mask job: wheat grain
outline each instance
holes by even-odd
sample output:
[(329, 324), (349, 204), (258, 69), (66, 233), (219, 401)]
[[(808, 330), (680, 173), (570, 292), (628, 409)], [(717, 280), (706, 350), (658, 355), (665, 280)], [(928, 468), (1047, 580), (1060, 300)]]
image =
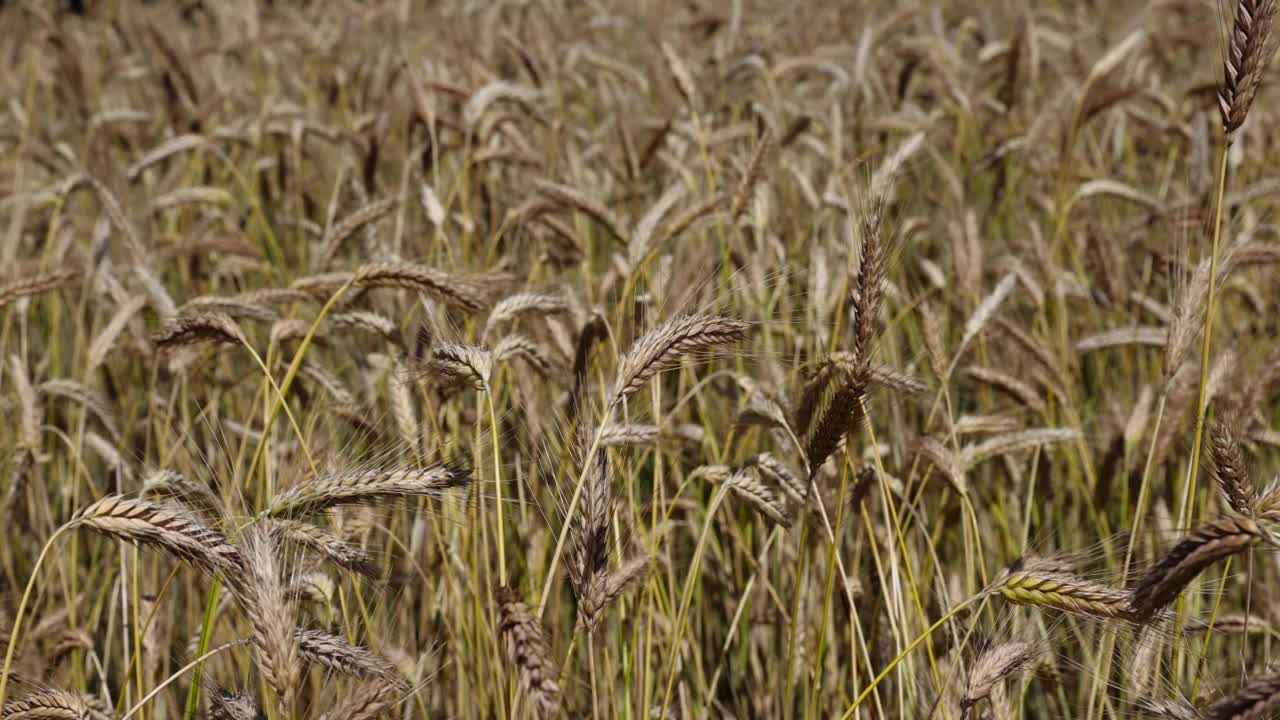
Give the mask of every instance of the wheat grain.
[(554, 718), (561, 710), (561, 692), (558, 682), (559, 673), (544, 636), (541, 624), (515, 591), (506, 587), (500, 587), (493, 593), (498, 606), (498, 628), (504, 643), (508, 660), (519, 677), (521, 686), (531, 702), (539, 718)]

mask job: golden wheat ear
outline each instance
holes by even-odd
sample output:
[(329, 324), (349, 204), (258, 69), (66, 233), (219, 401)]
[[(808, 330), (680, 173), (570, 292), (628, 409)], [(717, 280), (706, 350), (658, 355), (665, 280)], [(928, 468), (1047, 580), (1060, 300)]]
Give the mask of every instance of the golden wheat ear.
[(229, 542), (223, 533), (205, 525), (182, 508), (118, 495), (109, 495), (88, 506), (75, 517), (74, 523), (106, 535), (156, 548), (191, 562), (211, 574), (223, 574), (231, 581), (240, 578), (244, 571), (244, 560), (238, 548)]
[(662, 371), (677, 367), (686, 355), (744, 340), (752, 323), (731, 318), (705, 315), (685, 315), (669, 320), (636, 340), (622, 357), (618, 367), (610, 406), (616, 406)]
[(100, 708), (95, 700), (89, 696), (58, 689), (48, 688), (34, 691), (20, 698), (5, 702), (0, 710), (0, 716), (6, 720), (99, 720), (109, 717), (104, 709)]
[(301, 651), (294, 628), (297, 614), (295, 603), (289, 596), (283, 581), (281, 564), (278, 555), (278, 543), (268, 528), (252, 528), (246, 544), (245, 556), (248, 572), (248, 585), (240, 590), (242, 603), (253, 627), (252, 637), (258, 661), (258, 668), (275, 693), (281, 712), (288, 718), (294, 710), (302, 675)]
[(361, 646), (353, 645), (340, 636), (322, 630), (298, 629), (295, 634), (302, 660), (307, 663), (320, 665), (330, 670), (355, 677), (399, 684), (404, 680), (394, 665), (384, 658)]
[(1080, 577), (1063, 564), (1052, 560), (1029, 559), (1011, 564), (993, 584), (991, 590), (1012, 604), (1041, 607), (1102, 621), (1131, 620), (1133, 616), (1128, 593)]
[(268, 513), (271, 517), (292, 518), (317, 513), (330, 508), (345, 505), (362, 505), (381, 500), (414, 497), (441, 497), (447, 490), (467, 486), (472, 480), (470, 472), (459, 467), (438, 463), (419, 468), (375, 469), (349, 472), (335, 471), (281, 492), (272, 501)]

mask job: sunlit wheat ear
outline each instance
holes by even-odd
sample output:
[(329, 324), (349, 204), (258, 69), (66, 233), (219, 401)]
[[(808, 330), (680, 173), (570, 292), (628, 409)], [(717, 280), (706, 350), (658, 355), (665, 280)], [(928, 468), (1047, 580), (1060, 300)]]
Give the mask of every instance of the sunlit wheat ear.
[(611, 406), (616, 406), (660, 372), (678, 366), (685, 355), (738, 342), (744, 339), (751, 327), (750, 323), (730, 318), (704, 315), (685, 315), (669, 320), (636, 340), (622, 357), (616, 375)]
[(149, 495), (176, 499), (185, 504), (205, 511), (214, 516), (220, 513), (222, 506), (222, 500), (210, 487), (202, 483), (194, 482), (174, 470), (160, 470), (149, 473), (144, 478), (141, 493), (144, 497)]
[(173, 317), (152, 339), (159, 349), (169, 350), (204, 343), (240, 344), (246, 342), (242, 331), (230, 317), (221, 313), (201, 313)]
[(600, 613), (629, 590), (643, 582), (650, 569), (650, 559), (646, 552), (638, 551), (630, 558), (622, 562), (617, 569), (609, 573), (605, 578), (598, 599), (601, 606), (593, 613), (597, 619)]
[(1205, 720), (1267, 720), (1274, 717), (1280, 708), (1280, 673), (1273, 672), (1254, 679), (1237, 691), (1218, 700), (1202, 709), (1200, 715)]
[(259, 670), (275, 692), (282, 712), (288, 718), (294, 709), (302, 672), (301, 655), (295, 629), (296, 607), (287, 592), (282, 575), (283, 568), (278, 557), (279, 546), (267, 528), (254, 528), (250, 532), (244, 553), (247, 569), (248, 583), (241, 591), (244, 608), (251, 621), (253, 629), (252, 637)]
[(559, 714), (561, 707), (561, 690), (558, 683), (559, 670), (552, 656), (540, 622), (513, 589), (500, 586), (494, 593), (498, 608), (498, 626), (506, 651), (507, 659), (514, 671), (518, 674), (521, 686), (528, 697), (538, 718), (552, 718)]
[(448, 490), (466, 486), (471, 482), (471, 472), (454, 466), (438, 463), (419, 468), (355, 470), (346, 472), (335, 470), (279, 493), (271, 502), (268, 514), (274, 517), (296, 517), (317, 513), (329, 508), (343, 505), (366, 504), (380, 500), (414, 497), (442, 497)]
[(1258, 494), (1252, 505), (1252, 514), (1258, 518), (1272, 522), (1280, 522), (1280, 477), (1277, 477), (1262, 490)]
[(1056, 563), (1045, 564), (1035, 560), (1014, 562), (993, 584), (992, 590), (1010, 603), (1051, 609), (1099, 620), (1131, 619), (1133, 614), (1127, 592), (1087, 580), (1063, 569)]
[(790, 467), (769, 453), (762, 453), (749, 458), (746, 464), (755, 468), (760, 475), (770, 483), (780, 489), (792, 503), (803, 506), (808, 498), (810, 486), (794, 473)]
[(6, 720), (105, 720), (106, 714), (95, 709), (84, 695), (56, 689), (41, 689), (17, 699), (6, 701), (0, 711), (0, 716)]
[(1180, 539), (1139, 581), (1132, 592), (1131, 604), (1137, 618), (1143, 622), (1177, 597), (1184, 587), (1204, 569), (1217, 561), (1249, 549), (1265, 539), (1264, 533), (1254, 521), (1247, 518), (1223, 517), (1203, 525)]
[(322, 720), (371, 720), (382, 717), (397, 704), (397, 699), (403, 689), (399, 686), (384, 682), (374, 682), (359, 687), (330, 711), (320, 716)]
[(403, 679), (394, 665), (384, 658), (375, 654), (363, 647), (349, 644), (342, 636), (320, 630), (298, 629), (295, 635), (302, 660), (308, 663), (321, 665), (331, 670), (347, 675), (368, 679), (375, 679), (395, 684), (403, 683)]
[(733, 470), (725, 481), (738, 497), (744, 500), (753, 510), (773, 523), (785, 527), (789, 526), (790, 522), (786, 511), (786, 501), (775, 491), (773, 487), (762, 480), (762, 476), (768, 477), (755, 466), (747, 466)]
[(1251, 515), (1256, 497), (1256, 491), (1252, 483), (1244, 453), (1237, 439), (1238, 423), (1230, 419), (1220, 418), (1215, 421), (1210, 438), (1211, 461), (1220, 490), (1230, 506), (1234, 511), (1243, 515)]
[(17, 436), (17, 444), (21, 448), (34, 452), (40, 447), (44, 414), (44, 408), (40, 401), (40, 397), (30, 382), (28, 369), (21, 356), (15, 354), (9, 356), (10, 372), (8, 376), (13, 387), (13, 393), (17, 398), (20, 418)]
[(90, 345), (88, 351), (87, 365), (89, 369), (96, 369), (104, 363), (107, 357), (116, 346), (119, 337), (133, 317), (146, 306), (146, 296), (137, 294), (121, 304), (108, 322), (98, 333)]
[(482, 337), (490, 338), (497, 329), (523, 315), (549, 316), (563, 314), (569, 310), (569, 304), (563, 296), (536, 292), (522, 292), (504, 298), (495, 305), (486, 320)]
[(611, 424), (601, 429), (600, 444), (604, 447), (636, 447), (657, 446), (660, 435), (660, 429), (654, 424)]
[(1207, 257), (1197, 264), (1175, 301), (1174, 314), (1170, 321), (1168, 337), (1164, 350), (1163, 363), (1164, 381), (1167, 387), (1181, 368), (1200, 330), (1203, 312), (1209, 288), (1210, 263)]
[(447, 304), (469, 312), (478, 312), (487, 305), (490, 288), (478, 278), (458, 276), (432, 268), (408, 263), (375, 263), (363, 266), (357, 270), (353, 282), (356, 287), (365, 288), (388, 287), (409, 289), (422, 292)]
[(79, 513), (73, 522), (106, 535), (153, 547), (189, 561), (209, 573), (226, 575), (229, 581), (240, 577), (244, 571), (243, 558), (238, 548), (230, 543), (221, 532), (205, 525), (180, 508), (144, 500), (131, 499), (118, 495), (109, 495), (97, 501)]
[(78, 271), (68, 270), (59, 270), (13, 280), (0, 286), (0, 309), (17, 300), (57, 289), (67, 284), (79, 275)]
[(1224, 61), (1224, 79), (1218, 90), (1218, 98), (1224, 131), (1229, 138), (1244, 123), (1262, 80), (1266, 68), (1275, 52), (1276, 42), (1273, 25), (1278, 3), (1274, 0), (1237, 0), (1234, 21)]
[(316, 552), (340, 567), (373, 578), (377, 576), (377, 569), (368, 553), (358, 546), (343, 540), (327, 530), (316, 525), (297, 520), (283, 519), (268, 519), (265, 526), (278, 535), (281, 540), (297, 544)]
[(1200, 711), (1183, 698), (1170, 698), (1158, 700), (1146, 699), (1139, 702), (1138, 706), (1149, 715), (1167, 720), (1203, 720), (1204, 718)]
[(218, 688), (212, 688), (209, 693), (210, 708), (207, 720), (263, 720), (266, 716), (264, 712), (255, 699), (249, 695)]
[(492, 351), (493, 361), (497, 363), (507, 363), (519, 359), (540, 375), (546, 376), (552, 371), (552, 364), (548, 356), (540, 346), (524, 335), (512, 334), (504, 337), (495, 344)]
[(434, 383), (446, 385), (458, 383), (467, 383), (479, 390), (487, 390), (493, 373), (494, 354), (487, 349), (477, 346), (448, 343), (437, 343), (431, 349), (428, 360), (422, 364), (425, 379)]
[(994, 645), (983, 652), (970, 668), (961, 705), (962, 710), (966, 711), (973, 705), (989, 696), (994, 688), (1005, 680), (1026, 671), (1041, 655), (1040, 647), (1033, 642), (1017, 640)]

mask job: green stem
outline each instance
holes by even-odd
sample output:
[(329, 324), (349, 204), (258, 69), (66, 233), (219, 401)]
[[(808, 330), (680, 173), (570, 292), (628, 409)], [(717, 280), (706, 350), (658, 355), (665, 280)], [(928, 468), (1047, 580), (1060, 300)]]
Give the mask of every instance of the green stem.
[(486, 388), (485, 396), (487, 400), (493, 448), (494, 474), (494, 481), (496, 500), (497, 543), (500, 585), (507, 586), (507, 574), (505, 558), (504, 521), (503, 516), (504, 512), (503, 503), (500, 447), (495, 410), (492, 395), (492, 388)]
[(666, 717), (674, 686), (676, 665), (680, 654), (680, 645), (695, 584), (700, 574), (700, 566), (713, 523), (716, 512), (727, 494), (729, 487), (726, 483), (720, 487), (713, 497), (707, 511), (707, 515), (686, 579), (676, 623), (670, 659), (668, 663), (668, 679), (661, 711), (658, 717)]
[[(222, 584), (220, 578), (215, 578), (207, 598), (197, 649), (197, 656), (203, 656), (207, 650), (212, 637), (213, 621), (220, 598)], [(190, 684), (183, 716), (184, 720), (190, 720), (195, 717), (198, 707), (201, 686), (200, 678), (204, 668), (197, 666), (194, 681)]]
[[(1205, 313), (1201, 354), (1201, 367), (1192, 455), (1179, 513), (1179, 527), (1186, 528), (1190, 527), (1197, 481), (1206, 412), (1206, 402), (1215, 301), (1219, 247), (1221, 234), (1223, 203), (1230, 138), (1228, 137), (1221, 147), (1218, 180), (1216, 208), (1210, 259), (1209, 287)], [(1180, 658), (1180, 637), (1186, 616), (1185, 597), (1180, 597), (1177, 604), (1177, 616), (1175, 627), (1173, 657), (1176, 663)]]
[(1179, 519), (1181, 527), (1188, 527), (1191, 519), (1194, 492), (1196, 487), (1206, 410), (1206, 398), (1209, 375), (1210, 353), (1215, 305), (1218, 259), (1222, 222), (1223, 200), (1225, 188), (1228, 153), (1230, 145), (1229, 139), (1221, 149), (1214, 228), (1211, 251), (1208, 295), (1206, 305), (1201, 353), (1201, 369), (1197, 407), (1197, 414), (1191, 461)]
[(872, 681), (859, 695), (852, 704), (842, 716), (840, 720), (848, 720), (860, 705), (892, 670), (917, 647), (927, 639), (931, 634), (963, 609), (982, 598), (985, 594), (979, 593), (964, 600), (941, 617), (915, 639), (876, 676)]
[(14, 620), (7, 647), (3, 668), (0, 672), (0, 706), (2, 706), (6, 697), (7, 686), (13, 659), (18, 643), (20, 630), (26, 607), (43, 562), (56, 539), (64, 532), (76, 526), (78, 522), (74, 520), (59, 527), (46, 542), (35, 562), (22, 596)]
[[(120, 720), (128, 720), (136, 714), (153, 698), (169, 685), (190, 670), (197, 667), (207, 659), (228, 649), (248, 643), (248, 639), (240, 639), (223, 644), (212, 650), (202, 654), (175, 672), (146, 695), (123, 716)], [(194, 687), (200, 683), (193, 683)]]
[(585, 455), (584, 466), (577, 480), (574, 492), (564, 516), (565, 520), (557, 541), (546, 576), (535, 617), (541, 617), (547, 605), (551, 589), (554, 585), (555, 575), (570, 530), (573, 524), (572, 519), (580, 501), (586, 478), (589, 472), (590, 460), (599, 449), (607, 421), (598, 428), (589, 450)]

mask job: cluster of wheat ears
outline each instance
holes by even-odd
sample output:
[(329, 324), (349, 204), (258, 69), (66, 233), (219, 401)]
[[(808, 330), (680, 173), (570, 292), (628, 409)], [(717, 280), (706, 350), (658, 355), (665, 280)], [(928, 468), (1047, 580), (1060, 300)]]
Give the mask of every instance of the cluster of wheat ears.
[(1279, 0), (1008, 0), (629, 2), (394, 0), (57, 3), (0, 1), (0, 408), (9, 431), (0, 437), (0, 720), (607, 717), (1254, 719), (1280, 716), (1280, 672), (1270, 667), (1280, 606), (1280, 481), (1264, 481), (1279, 456), (1277, 279), (1278, 120), (1268, 82)]

